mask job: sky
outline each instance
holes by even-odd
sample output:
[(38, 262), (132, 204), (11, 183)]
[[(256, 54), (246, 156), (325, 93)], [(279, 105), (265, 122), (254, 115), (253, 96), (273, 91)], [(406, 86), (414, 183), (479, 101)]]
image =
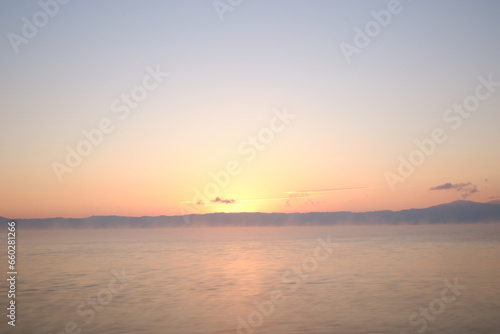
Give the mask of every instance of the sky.
[(484, 202), (500, 199), (499, 114), (500, 100), (500, 3), (496, 1), (308, 1), (288, 0), (68, 1), (44, 0), (38, 1), (0, 1), (0, 186), (0, 216), (11, 218), (82, 217), (97, 215), (146, 216), (220, 212), (292, 212), (397, 210), (430, 206), (462, 199)]

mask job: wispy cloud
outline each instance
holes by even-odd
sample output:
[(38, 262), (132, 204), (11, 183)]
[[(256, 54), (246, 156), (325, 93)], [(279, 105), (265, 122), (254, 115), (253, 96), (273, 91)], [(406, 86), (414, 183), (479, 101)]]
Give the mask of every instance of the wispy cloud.
[[(368, 187), (345, 187), (343, 188), (336, 188), (316, 189), (310, 190), (288, 191), (284, 192), (286, 195), (286, 197), (254, 198), (238, 199), (238, 203), (246, 202), (267, 201), (286, 201), (286, 206), (289, 207), (293, 201), (308, 197), (318, 197), (323, 196), (328, 193), (340, 191), (357, 190), (370, 188)], [(196, 202), (190, 201), (185, 201), (182, 203), (190, 203), (194, 204), (198, 206), (203, 206), (213, 204), (236, 204), (236, 199), (225, 199), (220, 197), (216, 197), (216, 198), (209, 201), (202, 201), (200, 200)], [(321, 201), (308, 200), (303, 204), (317, 204), (321, 203)]]
[[(286, 203), (286, 207), (287, 207), (291, 206), (292, 202), (298, 199), (299, 198), (309, 197), (311, 195), (307, 192), (288, 192), (289, 194), (289, 196)], [(316, 196), (318, 196), (317, 194)]]
[(429, 189), (430, 191), (441, 190), (454, 190), (458, 192), (462, 193), (462, 199), (466, 199), (473, 194), (477, 192), (478, 192), (477, 186), (471, 183), (472, 182), (468, 182), (466, 183), (456, 183), (454, 184), (450, 183), (446, 183), (438, 186), (432, 187)]
[(341, 191), (351, 190), (366, 189), (370, 187), (345, 187), (343, 188), (332, 188), (322, 189), (308, 190), (292, 191), (284, 192), (288, 194), (303, 193), (323, 193)]
[(218, 197), (214, 199), (209, 201), (202, 201), (200, 200), (196, 202), (190, 201), (184, 201), (181, 203), (187, 203), (194, 204), (200, 206), (208, 205), (211, 203), (236, 204), (238, 201), (238, 203), (245, 202), (266, 201), (271, 201), (286, 200), (289, 198), (287, 197), (279, 197), (265, 198), (243, 199), (239, 199), (236, 203), (236, 199), (223, 199)]
[(285, 200), (289, 198), (287, 197), (272, 197), (270, 198), (261, 198), (249, 199), (239, 200), (239, 202), (246, 202), (263, 201), (272, 201)]
[(235, 199), (225, 199), (218, 197), (214, 198), (216, 199), (211, 200), (211, 203), (218, 203), (229, 204), (233, 204), (235, 203)]
[[(354, 190), (365, 189), (370, 187), (346, 187), (342, 188), (336, 188), (318, 189), (310, 190), (292, 191), (284, 192), (289, 195), (286, 204), (287, 207), (291, 206), (294, 201), (300, 198), (321, 196), (327, 193), (342, 191)], [(316, 204), (320, 202), (309, 201), (307, 204)]]
[(222, 204), (235, 204), (237, 200), (233, 199), (226, 199), (219, 197), (215, 197), (217, 198), (207, 201), (198, 200), (197, 202), (189, 201), (185, 201), (182, 203), (189, 203), (193, 204), (193, 203), (198, 206), (203, 206), (211, 204), (209, 203)]

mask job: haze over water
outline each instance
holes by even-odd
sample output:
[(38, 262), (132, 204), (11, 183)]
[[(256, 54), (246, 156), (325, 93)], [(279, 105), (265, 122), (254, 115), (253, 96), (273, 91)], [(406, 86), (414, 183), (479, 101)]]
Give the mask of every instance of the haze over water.
[[(500, 306), (500, 226), (496, 224), (462, 225), (291, 227), (244, 227), (189, 228), (20, 231), (18, 238), (20, 259), (18, 265), (17, 326), (14, 333), (62, 333), (67, 323), (74, 322), (83, 333), (239, 333), (264, 333), (417, 333), (417, 329), (427, 333), (497, 333), (500, 328), (498, 313)], [(331, 254), (327, 251), (315, 252), (319, 245), (318, 238), (334, 244)], [(449, 288), (442, 298), (442, 290), (447, 287), (446, 280), (453, 284), (456, 278), (460, 287), (456, 296)], [(417, 313), (413, 318), (414, 326), (407, 319), (420, 308), (427, 308), (430, 321)], [(258, 306), (263, 304), (268, 307), (260, 319)], [(282, 293), (278, 303), (273, 303), (272, 293)], [(1, 283), (0, 294), (6, 295), (6, 283)], [(2, 321), (0, 328), (3, 333), (8, 326)], [(89, 302), (97, 299), (97, 310)], [(3, 252), (0, 261), (7, 261)], [(120, 283), (119, 276), (128, 278)], [(103, 306), (96, 297), (106, 302)]]

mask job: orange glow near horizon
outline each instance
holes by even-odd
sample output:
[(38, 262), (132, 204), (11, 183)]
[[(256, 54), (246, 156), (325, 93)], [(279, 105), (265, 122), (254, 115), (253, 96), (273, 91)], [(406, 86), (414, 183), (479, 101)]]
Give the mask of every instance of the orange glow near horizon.
[[(245, 191), (244, 185), (236, 182), (219, 193), (220, 202), (216, 202), (212, 197), (209, 202), (193, 203), (194, 192), (188, 188), (181, 191), (159, 182), (153, 187), (142, 186), (139, 182), (124, 184), (111, 179), (101, 183), (99, 187), (71, 182), (64, 184), (58, 189), (51, 189), (39, 182), (40, 193), (30, 193), (27, 197), (22, 188), (14, 188), (14, 181), (5, 186), (12, 186), (10, 191), (1, 195), (3, 203), (10, 203), (9, 207), (4, 207), (0, 216), (12, 219), (19, 218), (48, 218), (52, 217), (83, 218), (95, 215), (141, 216), (200, 214), (215, 212), (282, 212), (286, 213), (301, 212), (365, 211), (388, 210), (399, 210), (413, 208), (421, 208), (461, 199), (460, 193), (449, 191), (429, 191), (429, 186), (418, 186), (416, 180), (393, 194), (383, 183), (375, 186), (338, 187), (313, 189), (312, 187), (291, 186), (280, 191), (275, 188), (260, 189), (254, 184)], [(479, 202), (487, 202), (492, 200), (491, 192), (483, 191), (468, 199)]]

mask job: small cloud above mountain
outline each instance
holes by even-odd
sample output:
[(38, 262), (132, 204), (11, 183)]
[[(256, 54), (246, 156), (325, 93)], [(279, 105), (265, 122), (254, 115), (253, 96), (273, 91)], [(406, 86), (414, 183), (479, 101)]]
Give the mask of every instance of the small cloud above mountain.
[(447, 183), (433, 187), (432, 187), (428, 190), (432, 191), (439, 190), (454, 190), (462, 194), (462, 199), (466, 199), (473, 194), (477, 192), (478, 192), (477, 186), (471, 183), (472, 182), (468, 182), (466, 183), (457, 183), (453, 184), (451, 183)]
[(216, 203), (229, 204), (233, 204), (235, 203), (235, 199), (225, 199), (218, 197), (214, 198), (216, 199), (211, 200), (212, 203)]

